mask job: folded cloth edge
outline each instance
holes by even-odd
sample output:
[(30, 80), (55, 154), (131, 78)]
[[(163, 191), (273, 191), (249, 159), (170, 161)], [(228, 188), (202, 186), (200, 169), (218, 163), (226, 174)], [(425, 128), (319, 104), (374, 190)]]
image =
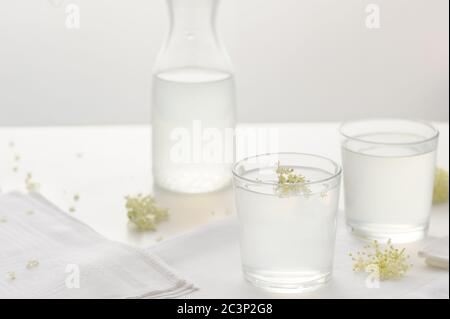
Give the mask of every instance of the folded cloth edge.
[(69, 219), (91, 232), (114, 245), (127, 249), (133, 250), (138, 254), (146, 258), (146, 261), (150, 261), (155, 270), (165, 275), (176, 284), (169, 289), (152, 291), (134, 296), (125, 296), (120, 299), (138, 299), (157, 298), (161, 299), (178, 297), (195, 291), (199, 289), (194, 283), (186, 279), (170, 266), (165, 263), (161, 258), (150, 251), (149, 249), (141, 248), (129, 245), (106, 238), (91, 227), (74, 217), (66, 213), (60, 208), (41, 194), (33, 192), (28, 194), (17, 191), (6, 193), (0, 193), (0, 197), (9, 195), (21, 197), (27, 196), (32, 199), (36, 200), (42, 204), (47, 205), (64, 214), (64, 217)]

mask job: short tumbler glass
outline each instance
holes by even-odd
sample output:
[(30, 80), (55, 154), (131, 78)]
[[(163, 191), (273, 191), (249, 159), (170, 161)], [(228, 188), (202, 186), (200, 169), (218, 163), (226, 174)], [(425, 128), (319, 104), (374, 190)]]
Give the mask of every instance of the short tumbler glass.
[[(299, 292), (313, 290), (329, 280), (332, 270), (336, 228), (336, 218), (339, 197), (341, 169), (336, 163), (326, 158), (314, 155), (294, 153), (281, 153), (277, 154), (268, 154), (247, 158), (235, 164), (233, 170), (237, 212), (240, 224), (240, 237), (241, 255), (244, 277), (254, 285), (274, 292)], [(304, 177), (303, 182), (280, 184), (278, 168), (282, 168), (287, 176), (289, 171), (296, 176)]]
[(428, 123), (407, 120), (385, 119), (374, 119), (351, 122), (343, 124), (340, 130), (342, 139), (342, 156), (344, 172), (345, 205), (347, 224), (355, 235), (370, 240), (389, 241), (403, 243), (419, 240), (425, 236), (428, 228), (430, 214), (435, 173), (436, 154), (439, 132)]

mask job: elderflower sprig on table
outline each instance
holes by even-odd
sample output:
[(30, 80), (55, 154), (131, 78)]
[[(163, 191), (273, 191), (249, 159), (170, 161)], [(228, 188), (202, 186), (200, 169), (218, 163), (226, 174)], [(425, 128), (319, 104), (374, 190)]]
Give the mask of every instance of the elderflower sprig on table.
[(17, 276), (15, 272), (11, 271), (9, 271), (8, 273), (7, 271), (7, 276), (9, 280), (13, 281), (17, 279)]
[(37, 260), (29, 260), (27, 263), (26, 268), (29, 269), (35, 268), (39, 266), (39, 261)]
[(278, 162), (277, 164), (276, 173), (278, 177), (278, 184), (275, 190), (279, 197), (286, 197), (298, 195), (303, 195), (308, 196), (312, 193), (310, 189), (305, 183), (309, 182), (303, 175), (296, 174), (293, 168), (284, 167)]
[(391, 240), (389, 240), (384, 248), (375, 240), (370, 245), (366, 245), (362, 251), (358, 251), (356, 255), (351, 253), (349, 255), (353, 261), (353, 271), (358, 272), (373, 272), (375, 268), (378, 272), (380, 280), (385, 280), (402, 278), (413, 265), (408, 262), (409, 256), (404, 248), (400, 250), (394, 247)]
[(25, 180), (25, 184), (26, 188), (29, 193), (38, 193), (40, 188), (40, 184), (34, 181), (31, 173), (27, 173)]
[(168, 209), (161, 208), (156, 206), (156, 202), (153, 196), (147, 195), (138, 194), (137, 196), (125, 196), (126, 202), (127, 215), (131, 223), (132, 223), (140, 230), (155, 230), (158, 223), (168, 218)]
[(436, 172), (434, 185), (433, 200), (433, 204), (438, 204), (445, 203), (449, 201), (449, 173), (443, 169), (439, 168), (437, 168)]

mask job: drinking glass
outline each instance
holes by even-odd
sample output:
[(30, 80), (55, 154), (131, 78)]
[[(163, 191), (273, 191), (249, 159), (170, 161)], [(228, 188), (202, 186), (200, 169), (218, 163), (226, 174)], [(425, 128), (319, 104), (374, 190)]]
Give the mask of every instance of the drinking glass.
[[(271, 291), (282, 292), (296, 292), (315, 289), (330, 279), (332, 269), (336, 227), (336, 216), (339, 196), (341, 168), (331, 160), (317, 155), (294, 153), (281, 153), (277, 154), (268, 154), (247, 158), (235, 164), (233, 170), (237, 212), (240, 224), (240, 241), (242, 265), (245, 278), (254, 285)], [(280, 183), (279, 168), (303, 178), (303, 182), (289, 183)]]
[(393, 242), (404, 243), (422, 239), (426, 234), (429, 222), (435, 172), (436, 153), (439, 133), (432, 125), (423, 122), (407, 120), (387, 119), (373, 119), (356, 121), (343, 124), (340, 130), (342, 138), (342, 156), (344, 172), (345, 206), (347, 223), (354, 234), (366, 239), (377, 240), (385, 242), (390, 238)]

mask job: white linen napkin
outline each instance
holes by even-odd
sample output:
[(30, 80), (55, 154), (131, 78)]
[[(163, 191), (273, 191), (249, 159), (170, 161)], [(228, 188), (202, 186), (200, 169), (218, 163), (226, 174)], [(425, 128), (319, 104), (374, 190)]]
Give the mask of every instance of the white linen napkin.
[(56, 207), (39, 195), (27, 195), (19, 193), (0, 195), (0, 298), (168, 298), (177, 297), (196, 290), (193, 284), (179, 276), (157, 257), (149, 253), (118, 243), (107, 240), (87, 226)]
[(338, 217), (338, 227), (335, 250), (333, 273), (331, 281), (316, 291), (300, 294), (280, 294), (270, 293), (252, 286), (245, 281), (242, 274), (240, 252), (238, 239), (239, 235), (237, 220), (233, 217), (207, 225), (198, 230), (169, 239), (151, 248), (152, 252), (157, 254), (167, 262), (180, 271), (192, 278), (202, 288), (187, 297), (190, 298), (328, 298), (359, 298), (449, 298), (449, 274), (447, 270), (426, 266), (416, 253), (424, 246), (424, 242), (418, 242), (396, 247), (405, 247), (411, 256), (410, 262), (414, 265), (404, 278), (396, 280), (381, 281), (378, 285), (370, 280), (370, 275), (366, 273), (353, 273), (352, 268), (352, 261), (347, 253), (357, 251), (367, 243), (351, 236), (345, 227), (344, 213), (340, 211)]

